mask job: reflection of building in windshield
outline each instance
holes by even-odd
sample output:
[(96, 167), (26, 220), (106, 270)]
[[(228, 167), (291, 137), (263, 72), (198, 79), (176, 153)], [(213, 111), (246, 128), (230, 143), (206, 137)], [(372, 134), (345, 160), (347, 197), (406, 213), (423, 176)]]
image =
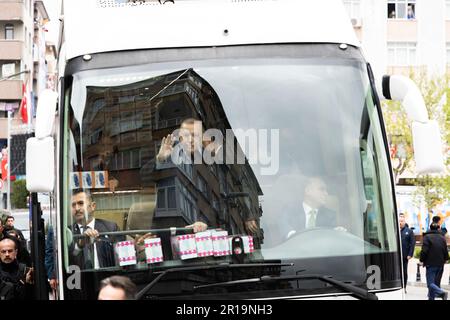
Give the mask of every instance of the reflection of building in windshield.
[[(203, 221), (210, 227), (220, 227), (226, 229), (232, 234), (248, 234), (246, 223), (253, 220), (258, 227), (262, 212), (258, 197), (263, 194), (251, 167), (247, 164), (243, 165), (233, 164), (183, 164), (177, 165), (170, 163), (158, 168), (155, 158), (160, 148), (162, 139), (179, 128), (184, 119), (192, 118), (201, 121), (205, 130), (212, 128), (220, 130), (225, 138), (225, 130), (230, 127), (222, 106), (213, 88), (196, 73), (188, 70), (169, 74), (126, 85), (111, 87), (87, 87), (87, 96), (82, 129), (82, 139), (76, 136), (77, 128), (72, 124), (72, 131), (75, 136), (77, 154), (82, 154), (82, 166), (78, 171), (90, 171), (103, 170), (108, 171), (109, 181), (109, 189), (92, 190), (97, 205), (96, 216), (114, 221), (123, 229), (149, 229), (185, 226), (196, 221)], [(263, 242), (262, 229), (253, 234), (256, 248)], [(141, 204), (141, 217), (134, 220), (135, 208), (137, 204)]]

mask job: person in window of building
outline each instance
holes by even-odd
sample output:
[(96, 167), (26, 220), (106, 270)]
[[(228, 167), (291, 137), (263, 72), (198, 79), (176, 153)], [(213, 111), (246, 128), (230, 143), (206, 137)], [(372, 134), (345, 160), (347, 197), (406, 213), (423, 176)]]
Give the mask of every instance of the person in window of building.
[[(174, 151), (175, 145), (179, 144), (180, 149), (186, 150), (190, 156), (193, 164), (196, 159), (201, 159), (204, 164), (204, 156), (217, 157), (213, 160), (221, 159), (223, 161), (224, 157), (223, 152), (223, 146), (222, 142), (213, 141), (206, 135), (204, 135), (204, 127), (202, 121), (192, 118), (187, 118), (181, 122), (178, 138), (175, 134), (170, 134), (162, 139), (160, 149), (156, 158), (157, 167), (162, 164), (173, 159), (177, 163), (183, 160), (178, 158), (179, 154)], [(249, 234), (255, 235), (260, 231), (257, 218), (249, 216), (245, 222), (244, 221), (245, 228)], [(194, 224), (188, 227), (194, 228), (194, 232), (199, 231), (203, 231), (207, 229), (207, 225), (202, 222), (195, 222)], [(222, 156), (217, 156), (221, 154), (222, 152)], [(220, 165), (221, 163), (215, 163)]]
[(407, 19), (415, 19), (415, 15), (413, 7), (410, 4), (407, 9)]
[(345, 227), (337, 226), (336, 217), (336, 212), (333, 211), (325, 207), (326, 201), (327, 203), (328, 193), (327, 186), (321, 177), (311, 177), (307, 179), (303, 194), (302, 201), (298, 210), (298, 213), (290, 216), (288, 223), (290, 227), (290, 231), (286, 234), (286, 239), (291, 237), (298, 232), (319, 227), (332, 228), (339, 230), (345, 231)]
[(179, 153), (173, 151), (178, 144), (178, 150), (184, 150), (190, 157), (191, 163), (196, 163), (193, 161), (201, 160), (201, 163), (203, 163), (204, 150), (207, 148), (211, 151), (211, 155), (222, 153), (222, 144), (211, 141), (208, 137), (204, 135), (204, 127), (202, 121), (192, 118), (188, 118), (183, 120), (177, 133), (173, 133), (168, 135), (162, 139), (160, 149), (156, 157), (157, 166), (172, 160), (175, 163), (179, 163), (188, 159), (179, 159)]
[(136, 298), (137, 290), (136, 286), (129, 278), (122, 276), (112, 276), (102, 280), (100, 284), (100, 289), (98, 297), (98, 300), (135, 300)]
[(445, 238), (440, 232), (438, 223), (432, 223), (430, 226), (430, 231), (424, 235), (422, 249), (420, 256), (420, 261), (426, 268), (426, 275), (428, 291), (428, 296), (429, 300), (434, 300), (436, 296), (446, 301), (448, 297), (448, 293), (440, 288), (441, 279), (443, 274), (445, 262), (450, 259)]
[(72, 263), (86, 269), (96, 269), (114, 266), (116, 265), (113, 243), (124, 240), (123, 236), (111, 237), (107, 235), (101, 235), (99, 233), (119, 231), (119, 228), (116, 223), (102, 219), (98, 219), (94, 216), (96, 205), (89, 192), (85, 190), (78, 189), (73, 192), (71, 203), (71, 208), (73, 217), (75, 221), (72, 226), (73, 235), (84, 235), (84, 237), (76, 237), (72, 245), (70, 250), (72, 254)]
[[(208, 147), (218, 154), (223, 146), (218, 144), (213, 146), (214, 142), (204, 139), (203, 132), (203, 126), (202, 121), (193, 118), (189, 118), (182, 121), (179, 132), (178, 134), (170, 134), (162, 138), (160, 149), (156, 157), (156, 169), (168, 162), (180, 163), (187, 159), (181, 159), (178, 152), (174, 152), (177, 144), (178, 146), (178, 151), (182, 150), (186, 152), (186, 156), (190, 158), (188, 164), (193, 164), (196, 159), (203, 159), (203, 150)], [(200, 232), (205, 231), (208, 227), (206, 223), (198, 221), (193, 224), (186, 227), (189, 228), (193, 228), (193, 232)], [(196, 128), (200, 128), (199, 132), (196, 132)]]
[(17, 242), (12, 239), (6, 238), (0, 240), (0, 300), (25, 300), (27, 296), (26, 284), (32, 284), (33, 280), (33, 271), (31, 268), (27, 268), (25, 264), (17, 262)]
[(401, 233), (401, 249), (403, 261), (404, 278), (403, 281), (404, 287), (406, 292), (407, 281), (408, 277), (408, 264), (409, 260), (413, 257), (414, 253), (415, 243), (415, 239), (414, 232), (411, 230), (406, 222), (404, 214), (400, 212), (399, 217), (399, 222)]

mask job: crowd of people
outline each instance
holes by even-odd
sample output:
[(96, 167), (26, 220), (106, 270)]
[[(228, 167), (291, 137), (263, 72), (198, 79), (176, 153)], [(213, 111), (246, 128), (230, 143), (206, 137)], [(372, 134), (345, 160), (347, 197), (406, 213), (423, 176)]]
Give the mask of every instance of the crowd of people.
[[(450, 258), (446, 242), (447, 229), (441, 226), (442, 222), (440, 216), (434, 216), (427, 232), (423, 234), (422, 246), (420, 251), (419, 264), (426, 268), (426, 279), (428, 291), (428, 300), (434, 300), (439, 297), (444, 300), (448, 300), (448, 292), (441, 288), (441, 282), (444, 271), (444, 266)], [(401, 250), (403, 261), (403, 265), (404, 275), (403, 284), (406, 292), (407, 281), (408, 277), (408, 263), (410, 259), (414, 257), (414, 251), (416, 242), (414, 232), (407, 224), (403, 213), (399, 213), (399, 222), (401, 233)]]
[(22, 232), (14, 227), (14, 216), (7, 216), (6, 219), (0, 219), (0, 300), (22, 300), (32, 298), (33, 271), (31, 257), (27, 247), (27, 244)]

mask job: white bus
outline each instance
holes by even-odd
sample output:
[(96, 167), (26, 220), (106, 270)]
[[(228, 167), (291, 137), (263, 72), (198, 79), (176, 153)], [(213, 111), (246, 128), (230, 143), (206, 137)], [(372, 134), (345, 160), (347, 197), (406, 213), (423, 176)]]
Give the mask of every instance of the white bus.
[[(96, 299), (101, 280), (112, 275), (127, 275), (139, 288), (138, 299), (236, 299), (315, 298), (402, 299), (402, 268), (393, 177), (379, 99), (402, 100), (413, 124), (416, 162), (419, 173), (442, 170), (439, 133), (436, 123), (429, 121), (419, 89), (408, 79), (396, 75), (376, 79), (366, 61), (341, 1), (240, 0), (194, 1), (88, 1), (64, 0), (59, 58), (59, 93), (45, 91), (40, 95), (35, 134), (27, 143), (27, 185), (30, 192), (51, 192), (55, 199), (55, 274), (59, 281), (58, 299)], [(43, 270), (37, 268), (37, 298), (45, 298)], [(85, 234), (87, 227), (98, 231), (94, 238)]]

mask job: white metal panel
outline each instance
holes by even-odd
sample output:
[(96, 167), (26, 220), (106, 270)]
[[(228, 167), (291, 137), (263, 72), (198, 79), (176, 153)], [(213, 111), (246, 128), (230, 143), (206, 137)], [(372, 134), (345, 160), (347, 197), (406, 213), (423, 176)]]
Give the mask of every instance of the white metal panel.
[(425, 123), (414, 121), (412, 123), (412, 128), (414, 152), (416, 170), (418, 174), (443, 173), (445, 170), (444, 160), (442, 151), (443, 147), (438, 123), (433, 120)]
[(236, 2), (231, 0), (201, 1), (177, 1), (163, 5), (121, 6), (103, 7), (97, 1), (64, 0), (64, 30), (67, 49), (66, 60), (86, 54), (122, 50), (153, 48), (170, 48), (275, 43), (343, 43), (360, 46), (341, 0), (277, 0)]
[(53, 137), (47, 137), (43, 139), (31, 138), (27, 139), (26, 152), (26, 171), (27, 181), (26, 179), (27, 190), (31, 192), (53, 192), (54, 190), (55, 173), (54, 148), (54, 141)]
[(52, 132), (54, 122), (58, 96), (57, 93), (49, 89), (44, 89), (40, 94), (39, 98), (36, 118), (35, 133), (35, 137), (41, 139), (50, 136)]

